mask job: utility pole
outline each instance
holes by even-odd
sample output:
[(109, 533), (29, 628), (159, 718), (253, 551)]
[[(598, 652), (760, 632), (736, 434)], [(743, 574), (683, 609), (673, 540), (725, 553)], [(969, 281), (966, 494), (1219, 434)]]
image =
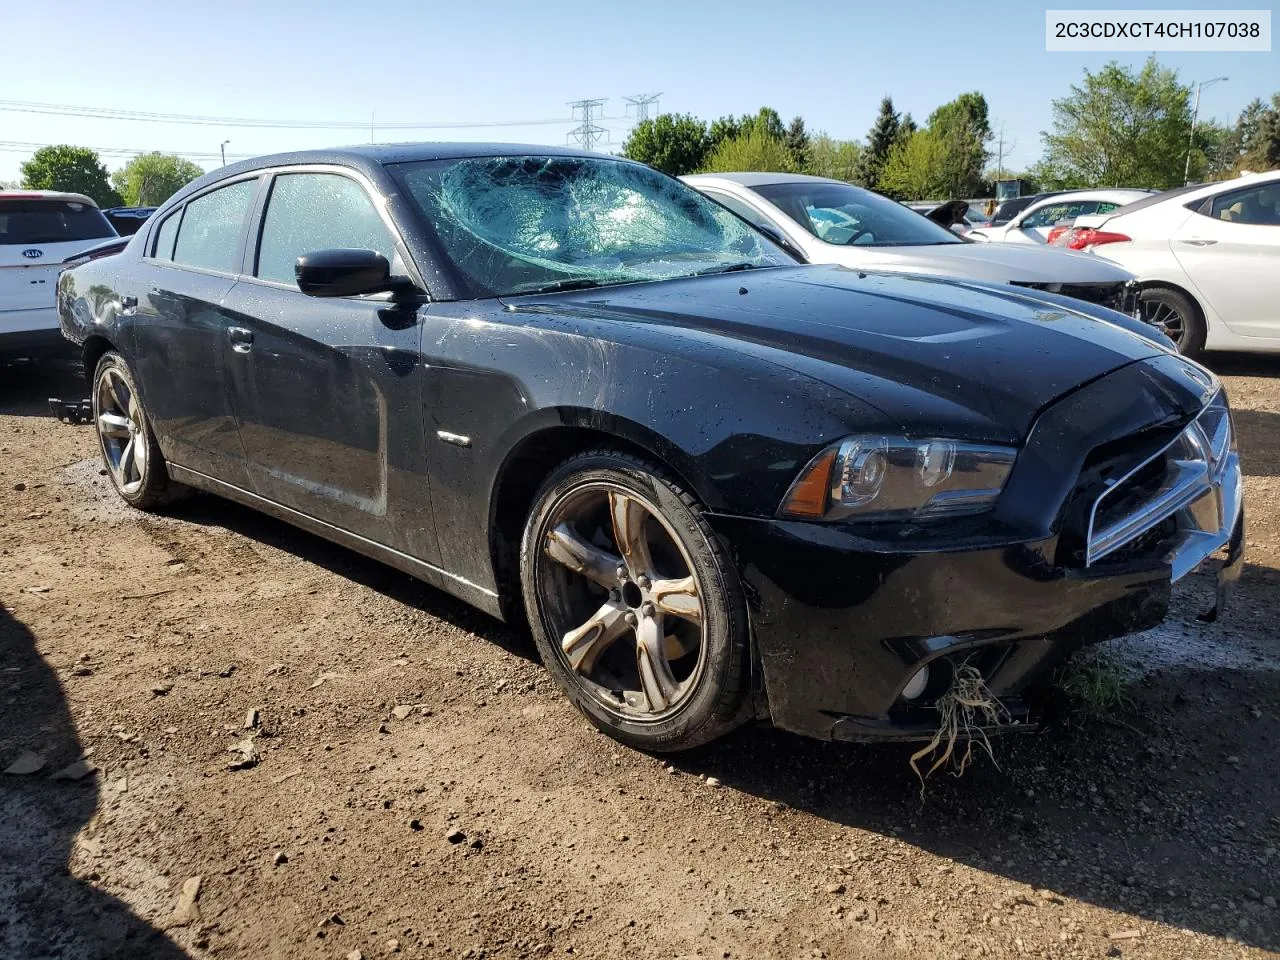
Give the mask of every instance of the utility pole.
[(1190, 185), (1190, 163), (1191, 155), (1194, 144), (1194, 138), (1198, 117), (1201, 89), (1218, 82), (1228, 81), (1228, 77), (1224, 76), (1196, 83), (1196, 91), (1190, 132), (1184, 167), (1184, 185)]
[(568, 140), (578, 143), (584, 150), (591, 151), (596, 143), (601, 141), (608, 142), (609, 131), (594, 122), (600, 115), (599, 111), (608, 100), (605, 98), (575, 101), (569, 103), (574, 117), (580, 120), (580, 124), (568, 133)]
[(631, 96), (624, 96), (624, 100), (635, 107), (637, 123), (650, 119), (649, 110), (650, 103), (656, 105), (662, 93), (656, 93), (654, 94), (639, 94)]
[(223, 166), (225, 166), (225, 146), (232, 141), (228, 140), (225, 140), (220, 144), (221, 164)]

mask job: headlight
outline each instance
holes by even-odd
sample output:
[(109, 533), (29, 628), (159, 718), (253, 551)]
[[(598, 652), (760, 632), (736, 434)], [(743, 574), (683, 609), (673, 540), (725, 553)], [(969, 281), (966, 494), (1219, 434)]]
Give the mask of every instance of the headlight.
[(1216, 475), (1225, 463), (1228, 454), (1237, 448), (1229, 408), (1224, 391), (1220, 390), (1198, 416), (1195, 423), (1203, 439), (1212, 472)]
[(871, 521), (935, 518), (980, 513), (990, 509), (1000, 494), (1016, 457), (1016, 449), (940, 439), (913, 440), (899, 437), (859, 436), (834, 444), (817, 455), (793, 483), (778, 511), (787, 518), (836, 520), (846, 518)]

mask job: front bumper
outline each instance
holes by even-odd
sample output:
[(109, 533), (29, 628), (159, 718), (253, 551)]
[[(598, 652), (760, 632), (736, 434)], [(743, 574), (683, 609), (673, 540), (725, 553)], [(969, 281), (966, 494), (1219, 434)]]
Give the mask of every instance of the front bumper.
[[(747, 589), (753, 631), (771, 719), (780, 728), (815, 737), (840, 740), (929, 739), (938, 721), (928, 702), (946, 687), (951, 665), (968, 661), (981, 669), (991, 692), (1009, 708), (1013, 728), (1033, 729), (1035, 718), (1021, 696), (1031, 683), (1079, 647), (1156, 626), (1166, 615), (1177, 557), (1118, 563), (1096, 568), (1069, 569), (1056, 565), (1057, 539), (976, 545), (967, 549), (912, 552), (856, 536), (846, 528), (807, 523), (711, 515), (708, 520), (736, 554)], [(1218, 575), (1223, 592), (1238, 575), (1243, 557), (1243, 514), (1237, 510), (1233, 524), (1219, 535), (1213, 549), (1230, 551)], [(930, 690), (913, 705), (900, 697), (906, 684), (925, 664), (931, 665)], [(1190, 542), (1197, 553), (1210, 544), (1203, 536)]]

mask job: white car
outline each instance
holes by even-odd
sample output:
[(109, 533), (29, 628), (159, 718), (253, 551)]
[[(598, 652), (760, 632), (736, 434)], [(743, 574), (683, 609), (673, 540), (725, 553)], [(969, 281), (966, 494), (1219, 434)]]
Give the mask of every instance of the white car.
[(1194, 355), (1205, 349), (1280, 352), (1280, 170), (1207, 185), (1181, 188), (1148, 197), (1104, 215), (1078, 218), (1074, 227), (1056, 241), (1067, 249), (1090, 252), (1135, 273), (1142, 285), (1142, 311), (1144, 319), (1163, 326), (1184, 354)]
[(38, 356), (69, 353), (61, 334), (56, 306), (57, 278), (64, 267), (76, 262), (92, 247), (111, 254), (122, 246), (103, 243), (119, 236), (92, 200), (81, 194), (34, 190), (28, 191), (0, 191), (0, 356)]
[(838, 264), (857, 269), (952, 277), (1016, 285), (1063, 294), (1137, 315), (1136, 288), (1129, 273), (1102, 260), (1041, 246), (969, 242), (902, 204), (841, 181), (794, 174), (770, 173), (732, 173), (686, 176), (681, 179), (756, 226), (777, 237), (809, 263)]
[(1151, 195), (1152, 191), (1133, 189), (1100, 189), (1067, 192), (1043, 199), (1029, 206), (1009, 222), (1000, 226), (989, 226), (976, 229), (969, 233), (970, 239), (1030, 244), (1045, 244), (1051, 231), (1058, 224), (1073, 222), (1079, 216), (1107, 213), (1119, 207)]

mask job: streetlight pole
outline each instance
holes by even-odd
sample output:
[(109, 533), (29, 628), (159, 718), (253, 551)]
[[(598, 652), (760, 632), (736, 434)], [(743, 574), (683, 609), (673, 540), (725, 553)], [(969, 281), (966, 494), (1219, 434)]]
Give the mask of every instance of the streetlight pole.
[(1196, 91), (1191, 128), (1184, 167), (1184, 185), (1190, 185), (1190, 162), (1198, 116), (1201, 91), (1203, 87), (1219, 82), (1228, 81), (1228, 77), (1224, 76), (1196, 83)]
[(220, 146), (221, 160), (222, 166), (225, 166), (225, 146), (232, 141), (228, 140), (224, 140)]

